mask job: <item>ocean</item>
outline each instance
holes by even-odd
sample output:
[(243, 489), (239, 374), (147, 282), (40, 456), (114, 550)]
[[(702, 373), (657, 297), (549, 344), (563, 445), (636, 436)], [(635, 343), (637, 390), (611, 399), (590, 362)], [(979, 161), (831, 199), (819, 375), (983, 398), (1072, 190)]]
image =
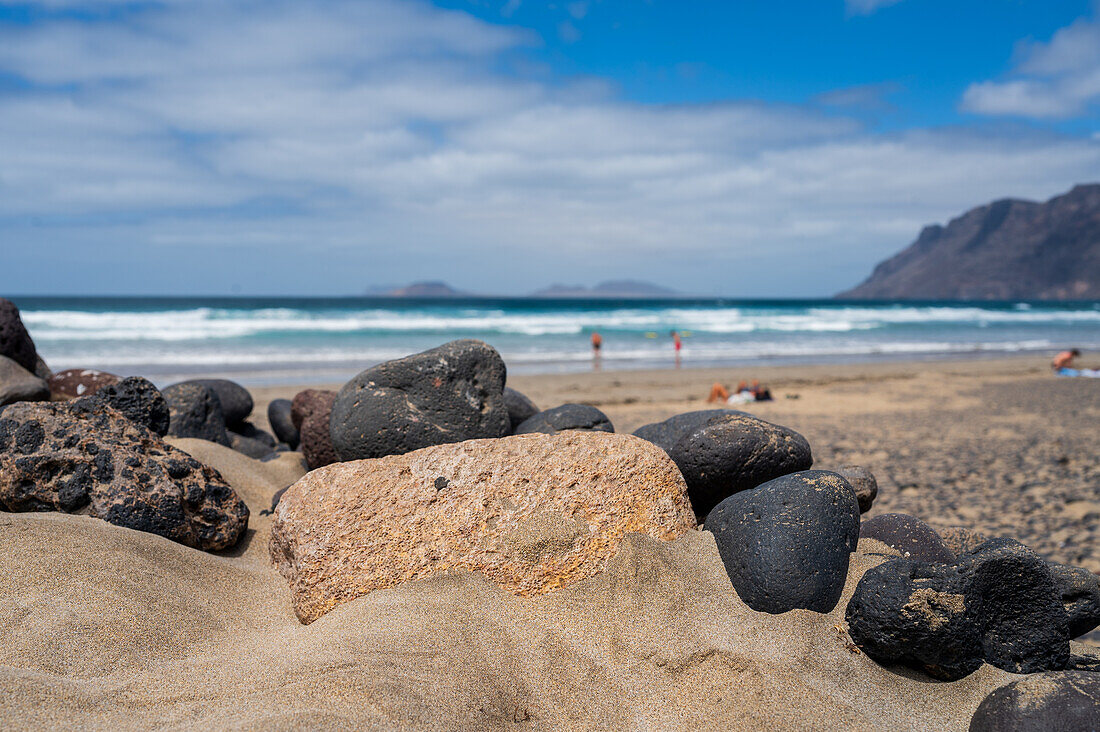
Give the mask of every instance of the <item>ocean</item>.
[(523, 298), (452, 300), (400, 300), (373, 298), (160, 298), (14, 297), (41, 354), (52, 369), (95, 368), (123, 375), (142, 374), (161, 384), (198, 375), (220, 375), (253, 385), (340, 382), (375, 363), (427, 349), (456, 338), (479, 338), (499, 349), (511, 372), (543, 373), (591, 370), (590, 334), (596, 330), (603, 337), (603, 370), (663, 368), (675, 365), (670, 330), (683, 332), (683, 366), (737, 366), (982, 356), (1020, 352), (1046, 355), (1073, 345), (1089, 352), (1100, 351), (1100, 303), (1047, 303), (841, 302), (829, 300), (543, 300)]

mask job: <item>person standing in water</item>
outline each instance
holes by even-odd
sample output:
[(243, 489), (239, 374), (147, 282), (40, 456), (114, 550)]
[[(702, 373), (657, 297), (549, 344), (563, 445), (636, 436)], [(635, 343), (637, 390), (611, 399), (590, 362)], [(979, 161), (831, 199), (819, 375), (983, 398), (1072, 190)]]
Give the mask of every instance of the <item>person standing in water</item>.
[(680, 369), (681, 363), (681, 356), (682, 342), (680, 334), (677, 330), (672, 330), (671, 334), (673, 341), (675, 356), (675, 367)]
[(591, 342), (593, 354), (593, 370), (597, 372), (600, 368), (601, 362), (601, 356), (602, 338), (600, 334), (594, 331), (591, 337)]

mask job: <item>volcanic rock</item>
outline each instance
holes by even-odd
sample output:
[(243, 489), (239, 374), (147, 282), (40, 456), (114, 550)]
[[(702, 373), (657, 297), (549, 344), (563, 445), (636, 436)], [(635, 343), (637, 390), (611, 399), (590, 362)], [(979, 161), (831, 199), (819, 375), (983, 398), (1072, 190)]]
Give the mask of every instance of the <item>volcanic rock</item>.
[(338, 461), (332, 442), (330, 424), (332, 407), (337, 395), (335, 391), (309, 389), (297, 394), (292, 403), (292, 419), (300, 434), (300, 448), (311, 470)]
[(663, 422), (642, 426), (634, 434), (661, 446), (676, 463), (688, 484), (692, 503), (699, 517), (703, 517), (724, 498), (787, 474), (808, 469), (813, 463), (810, 447), (804, 437), (793, 431), (735, 410), (706, 410), (678, 415)]
[(520, 392), (510, 387), (505, 387), (503, 391), (503, 398), (509, 417), (511, 428), (514, 432), (515, 428), (522, 422), (538, 413), (540, 411), (536, 405), (526, 396)]
[(638, 532), (660, 539), (672, 539), (696, 526), (683, 480), (668, 456), (647, 442), (625, 435), (572, 431), (552, 435), (534, 434), (435, 446), (405, 454), (331, 465), (309, 473), (284, 493), (275, 510), (271, 541), (271, 555), (292, 588), (294, 607), (302, 623), (312, 622), (335, 606), (374, 591), (443, 572), (476, 571), (514, 595), (539, 595), (602, 571), (628, 533)]
[(1049, 567), (1068, 618), (1070, 638), (1076, 638), (1100, 626), (1100, 577), (1084, 568), (1048, 562)]
[(227, 428), (236, 431), (240, 424), (249, 417), (253, 409), (254, 404), (252, 396), (246, 388), (235, 382), (224, 379), (195, 379), (185, 383), (201, 384), (214, 392), (220, 403)]
[(614, 428), (608, 417), (596, 407), (579, 404), (566, 404), (540, 412), (524, 421), (513, 429), (515, 434), (523, 434), (536, 432), (548, 434), (568, 430), (614, 432)]
[(985, 661), (1012, 674), (1064, 669), (1068, 660), (1070, 635), (1067, 613), (1062, 603), (1062, 595), (1047, 563), (1024, 545), (1010, 539), (992, 539), (975, 552), (960, 557), (958, 566), (969, 608), (976, 616)]
[(846, 580), (850, 553), (855, 551), (859, 537), (859, 513), (854, 491), (846, 481), (837, 474), (825, 471), (804, 471), (777, 478), (753, 489), (736, 493), (719, 503), (706, 518), (705, 529), (713, 534), (725, 568), (737, 593), (746, 604), (758, 611), (781, 613), (797, 608), (829, 613), (839, 600)]
[(47, 380), (52, 400), (63, 401), (93, 394), (101, 388), (118, 382), (121, 378), (113, 374), (92, 369), (68, 369), (54, 374)]
[(168, 434), (179, 437), (192, 437), (207, 440), (229, 446), (230, 440), (226, 431), (226, 425), (220, 400), (213, 390), (197, 382), (182, 382), (165, 388), (162, 393), (169, 406), (170, 412), (170, 425)]
[(287, 444), (291, 449), (295, 449), (299, 446), (300, 436), (297, 428), (292, 418), (292, 404), (290, 400), (284, 399), (275, 399), (269, 403), (267, 411), (268, 421), (277, 438), (282, 442)]
[(25, 401), (41, 401), (49, 399), (49, 389), (46, 382), (32, 374), (12, 359), (4, 356), (0, 356), (0, 408), (7, 404)]
[(0, 297), (0, 355), (10, 359), (27, 371), (34, 374), (38, 364), (38, 358), (35, 345), (23, 323), (17, 306), (9, 300)]
[(950, 563), (955, 561), (956, 557), (945, 545), (935, 530), (919, 519), (906, 514), (890, 513), (873, 517), (862, 522), (860, 532), (860, 537), (876, 539), (898, 550), (903, 557), (928, 562)]
[(250, 511), (219, 474), (165, 443), (102, 402), (87, 398), (68, 402), (20, 403), (6, 407), (0, 421), (0, 506), (9, 511), (43, 511), (84, 512), (119, 526), (152, 533), (197, 548), (212, 551), (234, 546), (246, 529)]
[(990, 693), (981, 703), (972, 718), (969, 728), (970, 732), (1048, 732), (1055, 730), (1062, 732), (1086, 732), (1100, 728), (1100, 674), (1083, 671), (1057, 671), (1037, 674), (1016, 680)]
[(878, 487), (876, 479), (869, 469), (855, 465), (848, 465), (831, 470), (846, 480), (855, 490), (861, 514), (867, 512), (871, 507), (878, 492)]
[(167, 401), (151, 382), (141, 377), (128, 377), (116, 383), (103, 387), (92, 396), (88, 403), (100, 402), (116, 410), (132, 421), (159, 436), (167, 435), (170, 424), (170, 411)]
[(900, 664), (916, 668), (936, 678), (949, 681), (965, 677), (982, 666), (983, 655), (979, 631), (953, 566), (897, 558), (868, 570), (860, 580), (846, 610), (848, 629), (853, 640), (869, 657), (883, 665)]
[(418, 354), (380, 364), (364, 371), (344, 385), (333, 404), (330, 426), (335, 455), (341, 460), (354, 460), (403, 453), (424, 447), (472, 439), (505, 436), (511, 427), (503, 396), (506, 369), (503, 361), (495, 349), (478, 340), (457, 340)]

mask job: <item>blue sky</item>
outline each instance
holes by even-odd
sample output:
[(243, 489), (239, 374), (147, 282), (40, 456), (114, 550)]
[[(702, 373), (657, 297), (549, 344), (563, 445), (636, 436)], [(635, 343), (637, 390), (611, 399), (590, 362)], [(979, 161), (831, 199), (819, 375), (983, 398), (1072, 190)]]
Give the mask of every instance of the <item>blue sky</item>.
[(519, 294), (551, 282), (587, 283), (625, 277), (654, 280), (687, 292), (751, 297), (827, 295), (858, 282), (877, 261), (909, 243), (925, 223), (940, 222), (997, 197), (1046, 198), (1100, 177), (1100, 12), (1097, 2), (1018, 0), (819, 0), (781, 3), (596, 0), (549, 3), (526, 0), (101, 0), (0, 1), (0, 293), (353, 294), (375, 285), (441, 278), (470, 291)]

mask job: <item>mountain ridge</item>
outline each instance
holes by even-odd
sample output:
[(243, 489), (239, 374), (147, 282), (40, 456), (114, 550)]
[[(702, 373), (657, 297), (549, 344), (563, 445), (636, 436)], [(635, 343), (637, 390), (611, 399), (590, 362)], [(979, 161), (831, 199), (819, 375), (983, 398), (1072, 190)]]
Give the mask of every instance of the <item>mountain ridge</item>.
[(1100, 183), (1080, 185), (1043, 203), (1006, 197), (975, 208), (946, 223), (925, 226), (913, 244), (878, 264), (864, 282), (835, 296), (840, 299), (1005, 300), (1022, 299), (1045, 300), (1100, 299)]

